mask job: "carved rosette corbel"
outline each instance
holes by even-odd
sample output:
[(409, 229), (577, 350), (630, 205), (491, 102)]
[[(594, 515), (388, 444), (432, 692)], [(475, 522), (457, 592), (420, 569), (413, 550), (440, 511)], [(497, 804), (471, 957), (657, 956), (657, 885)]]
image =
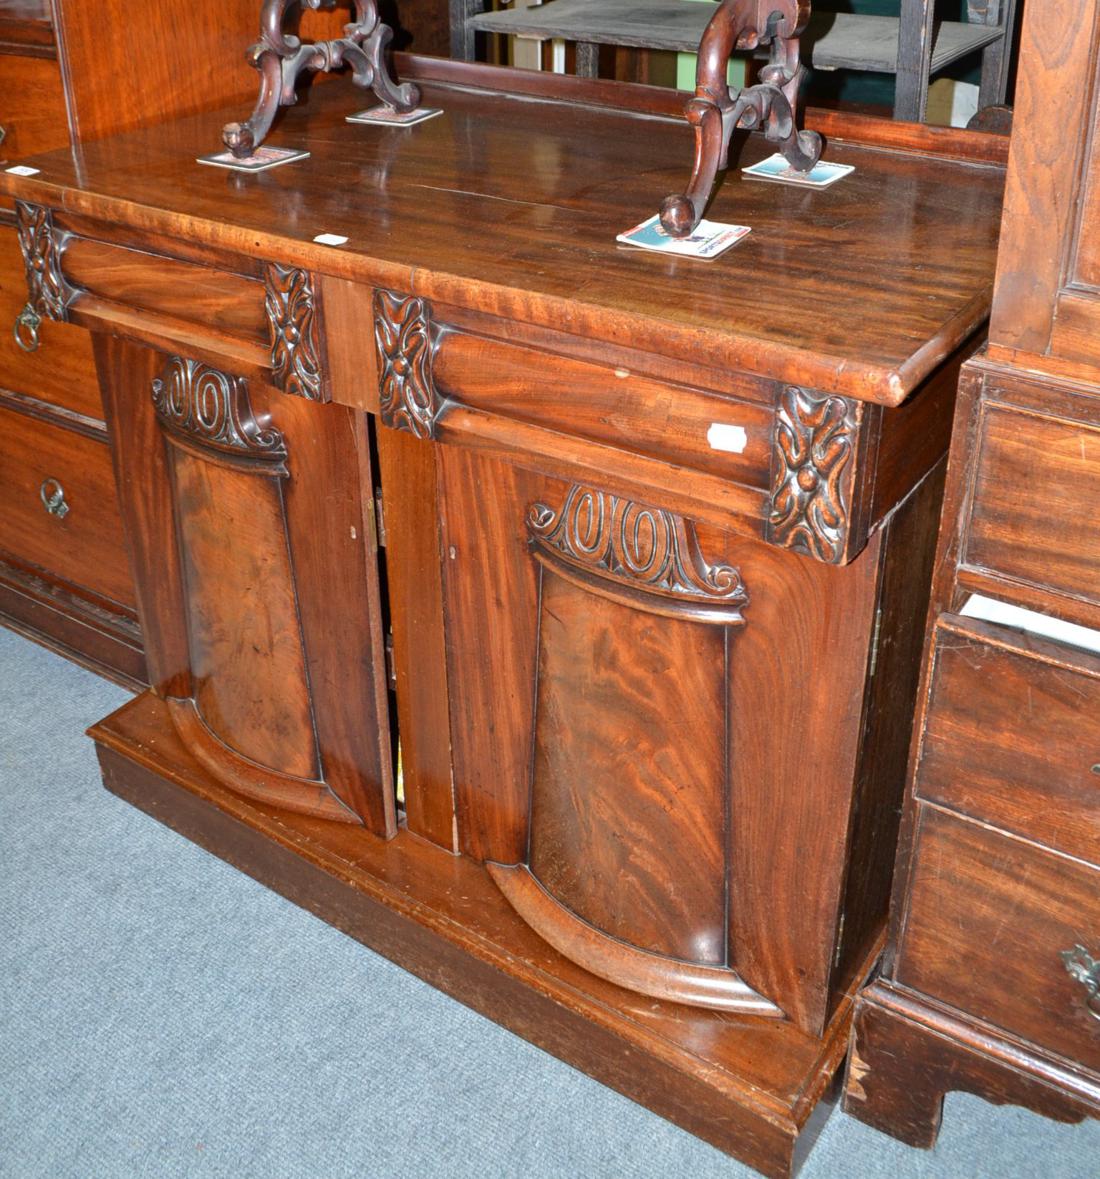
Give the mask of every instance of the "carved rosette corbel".
[(766, 540), (828, 563), (839, 563), (845, 558), (850, 533), (859, 413), (859, 404), (840, 396), (819, 396), (792, 385), (784, 390), (777, 412), (770, 507), (766, 530)]
[(161, 374), (152, 384), (152, 400), (162, 427), (184, 446), (214, 451), (229, 458), (259, 464), (271, 475), (285, 475), (287, 451), (282, 433), (274, 427), (257, 419), (250, 402), (246, 381), (191, 359), (171, 355), (166, 362)]
[(325, 380), (323, 356), (320, 298), (315, 291), (311, 274), (306, 270), (270, 263), (265, 268), (265, 304), (271, 344), (272, 383), (283, 392), (315, 401), (330, 401)]
[(434, 439), (436, 432), (436, 423), (443, 401), (436, 388), (433, 375), (433, 360), (440, 333), (432, 321), (430, 304), (423, 298), (399, 295), (385, 290), (375, 290), (373, 303), (375, 335), (378, 364), (381, 421), (388, 427), (409, 432), (419, 439)]
[(622, 594), (661, 612), (668, 610), (727, 625), (743, 625), (742, 609), (749, 601), (738, 570), (730, 565), (711, 565), (702, 553), (693, 523), (671, 512), (580, 485), (572, 485), (559, 512), (539, 502), (529, 507), (526, 526), (534, 555), (575, 580), (621, 588)]

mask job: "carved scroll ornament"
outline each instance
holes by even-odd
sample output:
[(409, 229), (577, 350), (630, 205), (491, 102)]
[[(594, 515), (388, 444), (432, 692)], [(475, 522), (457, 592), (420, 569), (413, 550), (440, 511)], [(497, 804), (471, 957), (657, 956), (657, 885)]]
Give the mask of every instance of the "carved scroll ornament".
[(818, 397), (793, 385), (785, 390), (778, 409), (768, 540), (833, 564), (842, 559), (849, 525), (850, 499), (849, 477), (855, 443), (856, 407), (841, 396)]
[[(268, 134), (279, 107), (296, 103), (295, 87), (300, 75), (306, 72), (330, 72), (349, 65), (355, 84), (371, 90), (381, 102), (403, 113), (415, 109), (421, 97), (417, 86), (407, 83), (398, 85), (389, 74), (384, 55), (393, 31), (379, 20), (377, 0), (354, 0), (355, 20), (344, 28), (343, 38), (306, 44), (283, 30), (287, 10), (293, 6), (295, 0), (265, 0), (261, 11), (261, 39), (248, 50), (248, 61), (261, 75), (260, 95), (251, 116), (245, 123), (230, 123), (223, 128), (223, 143), (238, 158), (248, 157), (261, 145)], [(302, 8), (315, 10), (334, 7), (337, 0), (296, 0)]]
[(328, 400), (324, 395), (320, 322), (320, 311), (309, 271), (272, 263), (265, 268), (265, 305), (271, 340), (272, 379), (275, 386), (287, 393), (317, 401)]
[(436, 418), (442, 403), (434, 383), (432, 365), (436, 341), (428, 303), (423, 298), (402, 296), (378, 289), (374, 296), (374, 319), (379, 378), (380, 414), (383, 424), (391, 428), (405, 430), (422, 439), (434, 438)]
[(285, 474), (286, 445), (280, 430), (257, 420), (249, 400), (246, 381), (190, 359), (172, 355), (160, 375), (152, 384), (152, 399), (162, 425), (186, 443), (195, 443), (233, 457), (272, 463), (272, 474)]
[(590, 487), (572, 486), (559, 513), (538, 502), (529, 508), (527, 528), (533, 546), (585, 575), (645, 593), (704, 607), (714, 620), (727, 625), (744, 622), (740, 610), (749, 600), (737, 569), (728, 565), (710, 565), (702, 554), (693, 523), (671, 512), (647, 506)]
[[(697, 86), (684, 111), (695, 132), (695, 161), (687, 192), (666, 197), (660, 211), (661, 226), (673, 237), (687, 237), (697, 226), (712, 195), (718, 172), (726, 167), (732, 132), (738, 127), (763, 128), (768, 141), (776, 144), (793, 169), (804, 172), (816, 165), (822, 150), (821, 136), (809, 131), (798, 132), (796, 121), (799, 92), (804, 72), (799, 55), (799, 37), (810, 17), (810, 0), (722, 0), (703, 33), (697, 60)], [(727, 84), (727, 64), (733, 49), (749, 50), (771, 44), (769, 63), (759, 71), (760, 84), (734, 92)]]

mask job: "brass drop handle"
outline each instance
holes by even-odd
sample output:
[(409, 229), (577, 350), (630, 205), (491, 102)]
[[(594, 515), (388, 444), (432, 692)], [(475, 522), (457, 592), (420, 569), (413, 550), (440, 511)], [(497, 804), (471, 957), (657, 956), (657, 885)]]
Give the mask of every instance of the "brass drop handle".
[(39, 346), (38, 329), (41, 323), (41, 318), (30, 303), (27, 303), (15, 321), (13, 332), (16, 343), (24, 351), (30, 353), (35, 352)]
[(70, 512), (70, 506), (66, 503), (64, 490), (61, 484), (55, 478), (46, 478), (40, 486), (40, 496), (47, 512), (58, 519), (62, 519)]
[(1082, 985), (1086, 993), (1084, 1001), (1087, 1010), (1095, 1019), (1100, 1020), (1100, 959), (1094, 959), (1084, 947), (1078, 944), (1072, 950), (1062, 951), (1060, 956), (1070, 977)]

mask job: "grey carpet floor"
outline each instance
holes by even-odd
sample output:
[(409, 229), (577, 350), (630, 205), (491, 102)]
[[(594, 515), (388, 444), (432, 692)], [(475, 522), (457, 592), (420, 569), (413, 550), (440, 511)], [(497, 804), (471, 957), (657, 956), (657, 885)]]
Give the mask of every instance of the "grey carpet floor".
[[(672, 1177), (735, 1179), (752, 1173), (711, 1148), (466, 1009), (222, 863), (103, 790), (85, 727), (125, 701), (125, 692), (0, 629), (0, 1175), (7, 1179), (206, 1179), (342, 1179), (346, 1177)], [(1087, 1179), (1100, 1173), (1100, 1124), (1059, 1126), (1016, 1108), (994, 1108), (966, 1094), (947, 1099), (942, 1139), (934, 1152), (912, 1151), (845, 1116), (834, 1114), (803, 1171), (805, 1179), (985, 1176)]]

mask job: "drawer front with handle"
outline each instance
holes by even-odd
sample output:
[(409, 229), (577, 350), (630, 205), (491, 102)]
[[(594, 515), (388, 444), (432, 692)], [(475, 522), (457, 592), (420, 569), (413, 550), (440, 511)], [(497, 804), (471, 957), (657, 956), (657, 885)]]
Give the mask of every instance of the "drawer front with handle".
[(920, 817), (909, 903), (900, 939), (896, 973), (898, 981), (1091, 1069), (1100, 1070), (1100, 1007), (1095, 959), (1100, 957), (1100, 870), (925, 806)]
[(127, 607), (135, 605), (109, 450), (100, 440), (0, 407), (0, 548), (6, 556), (48, 571), (73, 586), (84, 588)]

